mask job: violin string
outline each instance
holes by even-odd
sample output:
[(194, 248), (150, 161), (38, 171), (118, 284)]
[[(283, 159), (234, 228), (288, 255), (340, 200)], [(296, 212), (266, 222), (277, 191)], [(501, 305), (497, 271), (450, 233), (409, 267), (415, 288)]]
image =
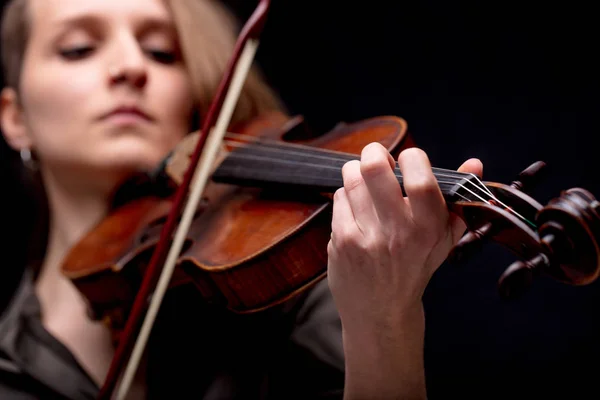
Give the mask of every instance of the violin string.
[[(446, 186), (446, 185), (451, 187), (456, 185), (463, 188), (472, 194), (480, 200), (486, 204), (490, 204), (488, 201), (468, 188), (460, 181), (446, 181), (437, 179), (437, 183)], [(271, 161), (273, 163), (272, 159), (264, 156), (244, 154), (236, 154), (233, 158), (262, 161), (267, 160)], [(303, 165), (317, 166), (322, 169), (328, 169), (339, 170), (339, 168), (334, 166), (328, 165), (307, 164), (309, 163)], [(395, 173), (394, 175), (398, 180), (400, 184), (403, 184), (403, 176)], [(295, 173), (295, 177), (309, 178), (313, 177), (312, 175), (296, 174)], [(280, 163), (287, 163), (286, 161), (280, 160), (275, 160), (275, 164)], [(267, 169), (271, 176), (273, 176), (273, 170)], [(257, 171), (260, 169), (256, 168), (255, 170)], [(487, 195), (484, 191), (483, 193)], [(462, 196), (460, 197), (466, 198)]]
[[(325, 150), (317, 150), (311, 147), (305, 146), (296, 146), (303, 151), (297, 152), (288, 149), (288, 146), (277, 143), (256, 146), (262, 150), (274, 149), (272, 151), (277, 150), (278, 155), (283, 151), (287, 154), (293, 154), (305, 156), (310, 152), (310, 156), (323, 159), (329, 161), (338, 161), (342, 163), (358, 158), (357, 156), (338, 152), (329, 152), (340, 156), (336, 157), (330, 157), (326, 155), (329, 151)], [(457, 174), (461, 179), (465, 179), (478, 190), (488, 192), (485, 194), (491, 198), (494, 197), (487, 187), (472, 173), (464, 173), (436, 168), (432, 168), (433, 173), (437, 176), (455, 178)], [(231, 146), (240, 147), (251, 148), (251, 146), (243, 146), (242, 144), (234, 142), (228, 142)], [(480, 186), (465, 178), (469, 176), (475, 177)]]
[[(240, 139), (242, 143), (253, 144), (261, 144), (256, 148), (272, 148), (285, 151), (290, 154), (306, 155), (308, 151), (313, 155), (322, 154), (322, 158), (330, 160), (337, 160), (350, 161), (358, 158), (358, 155), (330, 149), (318, 148), (301, 144), (287, 142), (283, 143), (277, 140), (269, 138), (259, 138), (242, 134), (227, 133), (225, 138), (233, 138)], [(472, 176), (470, 175), (477, 177), (471, 173), (465, 173), (457, 171), (434, 167), (431, 169), (435, 172), (444, 172), (463, 177)], [(227, 144), (238, 147), (242, 147), (241, 143), (234, 141), (226, 141)], [(327, 158), (326, 154), (336, 155), (335, 157)], [(299, 150), (298, 153), (288, 149), (295, 148)], [(489, 195), (493, 195), (490, 191)]]
[[(225, 143), (233, 147), (244, 148), (254, 148), (275, 152), (280, 155), (282, 151), (289, 155), (295, 155), (316, 157), (328, 161), (333, 161), (343, 163), (360, 158), (356, 155), (329, 149), (316, 148), (311, 146), (293, 143), (283, 143), (277, 140), (269, 138), (261, 138), (247, 135), (228, 132), (224, 137), (231, 139), (238, 139), (241, 141), (225, 140)], [(479, 199), (489, 205), (489, 201), (482, 198), (487, 197), (496, 203), (504, 207), (505, 210), (513, 214), (522, 220), (532, 225), (527, 219), (493, 195), (489, 188), (474, 174), (432, 167), (432, 171), (436, 177), (443, 177), (455, 179), (459, 178), (460, 180), (453, 182)], [(465, 182), (473, 186), (478, 192), (483, 192), (483, 197), (469, 189), (461, 182)], [(312, 164), (305, 161), (299, 164), (323, 168), (322, 164)], [(267, 159), (272, 162), (273, 158), (263, 157), (258, 157), (261, 161)], [(396, 178), (403, 179), (402, 175), (398, 174), (394, 170)], [(235, 158), (242, 155), (234, 151), (229, 156), (235, 154)], [(300, 150), (298, 151), (289, 150), (293, 148)], [(460, 197), (465, 198), (465, 197), (456, 192)], [(244, 154), (245, 158), (251, 157)], [(328, 169), (334, 166), (327, 166)], [(336, 168), (341, 168), (341, 164)], [(466, 177), (472, 177), (468, 180)]]
[[(234, 138), (239, 139), (246, 143), (260, 143), (263, 148), (265, 144), (290, 152), (289, 148), (297, 148), (302, 151), (296, 154), (304, 155), (309, 148), (313, 153), (319, 152), (325, 154), (329, 153), (337, 155), (340, 158), (345, 158), (347, 162), (353, 159), (357, 159), (357, 157), (344, 152), (328, 149), (319, 148), (318, 150), (313, 147), (300, 144), (286, 142), (285, 144), (280, 141), (270, 138), (263, 138), (229, 132), (225, 136), (225, 138)], [(469, 176), (480, 185), (477, 185), (469, 180), (467, 181), (477, 187), (477, 189), (486, 191), (491, 198), (495, 198), (493, 194), (486, 185), (482, 182), (478, 176), (472, 173), (465, 173), (457, 171), (443, 169), (434, 167), (432, 169), (434, 173), (444, 171), (453, 175), (464, 176), (464, 177)], [(233, 146), (240, 146), (240, 145), (232, 141), (228, 142)], [(500, 202), (504, 206), (509, 209), (506, 205)]]
[[(290, 155), (309, 156), (322, 159), (326, 161), (336, 161), (340, 163), (339, 168), (341, 168), (344, 163), (351, 160), (357, 159), (359, 157), (345, 153), (339, 153), (344, 156), (344, 159), (336, 158), (325, 155), (326, 151), (322, 151), (313, 150), (313, 148), (300, 147), (304, 152), (297, 152), (287, 149), (286, 146), (278, 145), (272, 147), (268, 146), (257, 146), (256, 148), (261, 150), (268, 151), (281, 155), (283, 150), (284, 155)], [(473, 174), (462, 173), (436, 168), (432, 168), (433, 172), (436, 177), (453, 178), (458, 178), (454, 175), (459, 175), (460, 177), (456, 183), (458, 183), (465, 180), (472, 185), (479, 191), (484, 192), (484, 195), (494, 200), (496, 200), (491, 192), (481, 183), (485, 190), (469, 180), (465, 177), (472, 176), (476, 176)], [(243, 148), (251, 148), (240, 143), (227, 141), (227, 144), (236, 147)], [(303, 160), (300, 164), (312, 166), (317, 166), (322, 167), (322, 164), (311, 164)], [(234, 151), (229, 154), (238, 157), (242, 154)], [(266, 157), (261, 157), (260, 160), (266, 159)], [(397, 177), (401, 177), (401, 175), (396, 174)], [(270, 157), (269, 160), (273, 161)]]
[[(455, 182), (441, 181), (447, 184), (457, 185), (471, 194), (486, 204), (491, 205), (489, 201), (491, 200), (503, 206), (505, 210), (511, 213), (520, 219), (531, 224), (527, 219), (510, 207), (505, 204), (499, 199), (495, 197), (483, 183), (480, 184), (487, 190), (483, 190), (480, 186), (465, 178), (465, 176), (476, 176), (472, 174), (458, 173), (458, 175), (464, 176)], [(329, 157), (316, 151), (308, 153), (306, 146), (299, 146), (305, 152), (296, 152), (288, 150), (285, 146), (279, 145), (277, 150), (282, 150), (288, 154), (295, 154), (303, 156), (309, 155), (313, 157), (331, 161), (338, 161), (344, 163), (355, 158), (346, 153), (338, 153), (348, 160), (340, 160), (339, 158)], [(234, 151), (229, 154), (229, 157), (251, 159), (255, 159), (259, 161), (267, 160), (271, 162), (281, 162), (285, 165), (290, 165), (290, 161), (275, 158), (257, 155), (250, 155)], [(309, 162), (304, 161), (296, 164), (318, 167), (321, 168), (331, 168), (340, 169), (341, 165), (337, 166), (317, 164), (313, 164)], [(433, 174), (437, 177), (452, 178), (458, 178), (451, 174), (437, 172)], [(249, 146), (236, 142), (227, 141), (226, 143), (234, 147), (251, 148)], [(275, 152), (276, 149), (266, 146), (256, 146), (257, 149)], [(466, 181), (478, 191), (482, 193), (482, 195), (477, 194), (462, 183)], [(394, 170), (394, 175), (403, 183), (403, 176)], [(438, 168), (437, 171), (454, 172), (450, 170), (444, 170)], [(281, 156), (281, 151), (276, 153)], [(486, 200), (485, 197), (490, 199)], [(301, 175), (295, 175), (301, 177)], [(313, 150), (313, 148), (308, 149)]]
[(494, 195), (488, 187), (482, 182), (478, 176), (473, 173), (468, 173), (472, 178), (474, 180), (480, 185), (480, 189), (481, 188), (487, 192), (491, 197), (494, 197)]
[[(285, 143), (269, 138), (259, 138), (242, 134), (226, 133), (225, 138), (235, 138), (239, 139), (245, 144), (249, 144), (245, 146), (241, 143), (234, 141), (226, 141), (226, 143), (234, 147), (267, 150), (276, 151), (279, 155), (282, 151), (288, 154), (294, 154), (302, 156), (308, 155), (330, 161), (339, 161), (343, 163), (355, 159), (359, 159), (357, 155), (347, 153), (328, 149), (316, 148), (304, 145), (292, 143)], [(456, 178), (457, 176), (471, 185), (476, 189), (483, 192), (485, 196), (496, 202), (515, 215), (519, 218), (531, 224), (527, 219), (497, 198), (493, 194), (485, 184), (474, 174), (438, 168), (433, 167), (432, 170), (435, 176)], [(465, 178), (469, 176), (479, 184)], [(301, 151), (295, 152), (289, 148), (296, 148)], [(338, 157), (328, 157), (327, 154), (335, 155)], [(463, 188), (467, 189), (465, 186), (461, 185)], [(254, 142), (254, 146), (250, 144)], [(482, 201), (481, 197), (477, 196)], [(473, 195), (473, 192), (469, 190)]]
[[(491, 206), (496, 206), (490, 203), (490, 200), (502, 205), (506, 211), (514, 215), (521, 220), (534, 227), (536, 226), (519, 213), (512, 208), (506, 205), (494, 196), (483, 190), (468, 180), (466, 180), (467, 183), (471, 183), (475, 188), (480, 190), (483, 195), (478, 194), (464, 185), (465, 180), (464, 179), (457, 181), (445, 181), (437, 179), (438, 184), (445, 185), (455, 186), (455, 185), (465, 190), (481, 201)], [(275, 159), (265, 156), (245, 154), (243, 153), (233, 152), (227, 157), (233, 159), (241, 159), (263, 161), (267, 160), (272, 163), (288, 165), (291, 163), (286, 160)], [(317, 167), (321, 169), (332, 169), (339, 171), (340, 167), (329, 165), (315, 164), (305, 162), (296, 164)], [(394, 173), (400, 184), (403, 184), (403, 176), (400, 174)], [(312, 178), (314, 176), (295, 174), (296, 177)], [(453, 178), (451, 175), (437, 174), (435, 176), (443, 176)], [(267, 171), (272, 176), (274, 175), (272, 169), (267, 169)], [(466, 197), (457, 192), (454, 193), (465, 199), (468, 199)], [(258, 167), (253, 170), (259, 171)], [(489, 197), (489, 200), (488, 200), (483, 197)], [(469, 198), (468, 202), (473, 202)], [(280, 175), (283, 177), (286, 175)]]

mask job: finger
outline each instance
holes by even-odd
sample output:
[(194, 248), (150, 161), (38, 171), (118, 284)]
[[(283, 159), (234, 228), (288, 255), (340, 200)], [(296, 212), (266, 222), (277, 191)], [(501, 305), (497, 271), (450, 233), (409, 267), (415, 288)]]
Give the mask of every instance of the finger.
[(355, 219), (344, 188), (340, 188), (335, 193), (333, 198), (332, 219), (331, 225), (332, 231), (331, 241), (334, 248), (335, 248), (335, 236), (345, 237), (355, 235), (358, 233), (359, 229), (355, 222)]
[[(452, 233), (453, 241), (453, 245), (455, 245), (465, 232), (467, 228), (466, 224), (459, 216), (455, 214), (451, 214), (449, 223), (450, 223)], [(483, 176), (483, 164), (479, 159), (473, 158), (466, 161), (458, 168), (458, 172), (468, 173), (472, 173), (480, 178)]]
[(385, 147), (378, 143), (371, 143), (364, 148), (361, 154), (361, 173), (373, 202), (377, 216), (382, 225), (396, 225), (402, 222), (403, 217), (404, 219), (403, 208), (404, 204), (403, 193), (399, 183), (398, 178), (395, 174), (395, 161)]
[(353, 217), (360, 231), (365, 235), (371, 230), (376, 229), (380, 225), (374, 207), (373, 202), (360, 170), (360, 161), (356, 160), (348, 161), (343, 167), (342, 170), (344, 186), (344, 193), (352, 213)]
[(457, 171), (459, 172), (466, 173), (471, 173), (479, 177), (480, 179), (483, 175), (483, 166), (482, 162), (478, 159), (474, 158), (471, 158), (463, 163), (458, 169)]
[(423, 151), (417, 148), (410, 148), (405, 150), (399, 155), (398, 162), (400, 168), (403, 176), (405, 190), (409, 200), (414, 221), (422, 226), (428, 226), (434, 224), (438, 225), (442, 220), (446, 223), (447, 213), (447, 207), (427, 156)]

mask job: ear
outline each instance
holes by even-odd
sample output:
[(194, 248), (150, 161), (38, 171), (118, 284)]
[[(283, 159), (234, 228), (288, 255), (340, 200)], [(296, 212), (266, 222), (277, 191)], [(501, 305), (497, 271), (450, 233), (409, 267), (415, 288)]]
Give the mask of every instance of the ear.
[(26, 126), (22, 117), (22, 109), (18, 99), (18, 95), (13, 88), (4, 88), (0, 94), (0, 124), (2, 132), (6, 141), (14, 150), (19, 151), (23, 149), (31, 149), (33, 143), (27, 132)]

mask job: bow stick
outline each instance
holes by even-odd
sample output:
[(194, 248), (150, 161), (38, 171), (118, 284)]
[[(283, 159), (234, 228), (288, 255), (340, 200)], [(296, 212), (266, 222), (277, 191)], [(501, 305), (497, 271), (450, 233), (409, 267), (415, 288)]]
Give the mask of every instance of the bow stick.
[[(271, 0), (261, 0), (254, 12), (240, 32), (234, 51), (203, 124), (199, 139), (181, 184), (176, 191), (174, 202), (153, 254), (122, 334), (104, 384), (99, 393), (99, 399), (109, 399), (120, 377), (125, 359), (130, 356), (117, 392), (117, 399), (122, 399), (126, 396), (140, 361), (161, 303), (169, 283), (199, 201), (209, 178), (211, 168), (215, 160), (244, 83), (253, 61)], [(170, 249), (166, 248), (189, 191), (189, 196), (179, 225)], [(162, 272), (159, 268), (165, 258), (168, 249)], [(144, 317), (147, 302), (151, 297), (150, 303)], [(211, 128), (216, 119), (216, 124), (211, 133)], [(136, 332), (140, 332), (134, 344)], [(198, 162), (202, 153), (202, 163)], [(151, 293), (153, 285), (156, 289)]]

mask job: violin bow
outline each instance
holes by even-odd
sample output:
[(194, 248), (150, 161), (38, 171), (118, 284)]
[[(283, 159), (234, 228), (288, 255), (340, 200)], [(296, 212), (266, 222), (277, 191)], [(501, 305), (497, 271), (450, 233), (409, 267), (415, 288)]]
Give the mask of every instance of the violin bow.
[[(260, 0), (259, 4), (240, 32), (233, 53), (202, 126), (197, 144), (181, 184), (177, 189), (173, 204), (145, 274), (119, 342), (104, 384), (99, 393), (99, 399), (110, 399), (120, 377), (126, 359), (130, 357), (117, 390), (117, 399), (122, 399), (126, 396), (142, 356), (157, 314), (171, 279), (175, 267), (200, 199), (210, 175), (211, 168), (215, 160), (248, 73), (253, 63), (270, 4), (270, 0)], [(185, 206), (170, 249), (167, 247), (188, 193), (189, 197)], [(150, 298), (150, 302), (144, 317), (144, 311)], [(162, 270), (158, 267), (164, 262)], [(202, 163), (198, 162), (202, 154)], [(211, 129), (216, 120), (215, 128)]]

